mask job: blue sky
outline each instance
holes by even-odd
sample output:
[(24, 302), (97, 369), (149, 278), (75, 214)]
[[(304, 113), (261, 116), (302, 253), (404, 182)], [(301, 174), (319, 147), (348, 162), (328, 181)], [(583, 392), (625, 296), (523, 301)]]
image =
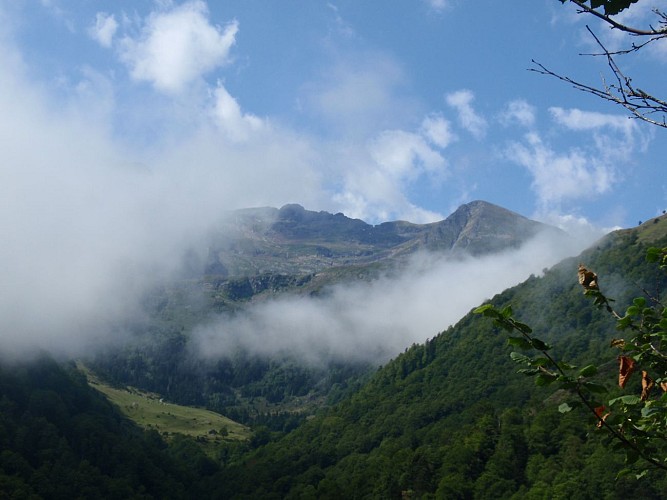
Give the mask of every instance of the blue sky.
[[(610, 37), (608, 29), (555, 0), (517, 0), (508, 8), (504, 2), (422, 1), (365, 2), (349, 1), (142, 1), (26, 0), (1, 2), (4, 100), (12, 102), (2, 119), (15, 134), (24, 134), (3, 160), (9, 182), (28, 171), (9, 164), (22, 161), (19, 144), (39, 151), (41, 141), (49, 143), (33, 175), (63, 183), (50, 206), (59, 210), (61, 198), (79, 198), (87, 188), (100, 190), (101, 203), (113, 208), (117, 196), (132, 205), (149, 205), (172, 216), (173, 208), (162, 207), (155, 196), (197, 205), (190, 215), (246, 206), (300, 203), (310, 209), (337, 211), (372, 222), (396, 219), (424, 222), (444, 218), (462, 203), (482, 198), (528, 216), (567, 227), (602, 228), (634, 225), (667, 209), (667, 184), (661, 159), (665, 156), (661, 130), (626, 118), (622, 111), (553, 79), (527, 71), (533, 58), (555, 70), (598, 84), (605, 61), (577, 55), (592, 48), (584, 27), (587, 22), (602, 36)], [(627, 60), (634, 76), (659, 95), (665, 83), (656, 77), (664, 68), (667, 51), (653, 50)], [(116, 192), (118, 179), (134, 175), (142, 178), (136, 192)], [(53, 144), (55, 128), (60, 145)]]

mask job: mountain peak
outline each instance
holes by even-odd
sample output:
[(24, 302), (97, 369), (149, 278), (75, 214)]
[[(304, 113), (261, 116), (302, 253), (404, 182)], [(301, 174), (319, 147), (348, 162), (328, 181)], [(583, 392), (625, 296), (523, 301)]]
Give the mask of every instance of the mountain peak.
[(226, 228), (228, 233), (220, 235), (219, 241), (224, 243), (212, 248), (212, 258), (208, 271), (216, 275), (215, 270), (225, 269), (224, 276), (248, 276), (263, 272), (295, 274), (315, 273), (341, 266), (363, 266), (385, 262), (423, 250), (441, 253), (465, 253), (481, 255), (518, 247), (539, 232), (548, 229), (555, 232), (559, 230), (550, 227), (488, 202), (477, 200), (461, 206), (445, 220), (428, 224), (415, 224), (403, 221), (387, 222), (374, 226), (358, 219), (352, 219), (340, 213), (334, 215), (324, 211), (310, 211), (298, 204), (287, 204), (278, 209), (247, 209), (236, 212), (235, 226)]

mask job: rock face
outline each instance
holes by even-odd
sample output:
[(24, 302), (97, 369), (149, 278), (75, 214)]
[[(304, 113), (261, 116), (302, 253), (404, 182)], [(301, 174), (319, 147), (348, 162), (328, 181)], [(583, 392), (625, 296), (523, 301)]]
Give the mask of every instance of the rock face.
[(559, 232), (559, 230), (484, 201), (474, 201), (460, 207), (443, 221), (427, 224), (415, 224), (403, 221), (388, 222), (373, 226), (358, 219), (351, 219), (342, 214), (309, 211), (296, 204), (285, 205), (281, 208), (255, 208), (236, 211), (222, 226), (210, 246), (206, 275), (228, 278), (250, 277), (268, 273), (304, 275), (344, 267), (386, 263), (420, 250), (426, 250), (440, 253), (481, 255), (519, 246), (541, 231)]

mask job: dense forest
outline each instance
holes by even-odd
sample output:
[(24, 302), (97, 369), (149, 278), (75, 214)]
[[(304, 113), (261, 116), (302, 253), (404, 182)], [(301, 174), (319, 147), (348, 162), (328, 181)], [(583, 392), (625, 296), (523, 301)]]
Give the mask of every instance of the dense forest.
[[(653, 471), (639, 480), (632, 475), (615, 478), (623, 463), (623, 455), (615, 450), (607, 434), (596, 427), (594, 419), (582, 412), (558, 413), (557, 406), (568, 398), (565, 392), (538, 386), (515, 369), (506, 336), (485, 318), (472, 313), (425, 344), (415, 345), (372, 373), (359, 387), (305, 420), (278, 430), (256, 425), (250, 441), (223, 444), (214, 456), (206, 455), (193, 440), (178, 437), (166, 443), (158, 433), (141, 431), (87, 384), (75, 367), (45, 358), (28, 365), (5, 365), (0, 374), (0, 441), (0, 490), (10, 498), (573, 498), (664, 498), (667, 482), (664, 473)], [(491, 302), (499, 306), (512, 304), (518, 316), (554, 345), (556, 354), (574, 363), (600, 362), (599, 378), (615, 394), (616, 355), (609, 347), (615, 324), (584, 297), (576, 281), (577, 264), (582, 261), (599, 274), (601, 283), (621, 306), (643, 290), (664, 295), (666, 280), (643, 260), (648, 245), (667, 245), (667, 216), (634, 229), (611, 234), (587, 252), (494, 297)]]
[[(130, 422), (99, 393), (88, 386), (85, 377), (71, 364), (62, 365), (45, 356), (27, 365), (5, 364), (0, 371), (0, 497), (13, 499), (130, 498), (190, 498), (199, 494), (199, 477), (218, 467), (193, 444), (176, 441), (168, 447), (157, 432), (144, 432)], [(182, 460), (185, 448), (191, 460)]]

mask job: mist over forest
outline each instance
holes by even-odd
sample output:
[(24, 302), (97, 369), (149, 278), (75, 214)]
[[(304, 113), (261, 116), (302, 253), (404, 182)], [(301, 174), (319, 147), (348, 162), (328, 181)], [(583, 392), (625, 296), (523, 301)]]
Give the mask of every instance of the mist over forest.
[(540, 275), (544, 269), (581, 250), (581, 242), (576, 242), (567, 235), (545, 231), (518, 248), (482, 256), (446, 256), (423, 252), (410, 257), (406, 265), (396, 272), (386, 273), (375, 280), (332, 285), (321, 297), (287, 296), (252, 305), (239, 314), (217, 316), (194, 328), (191, 339), (202, 356), (213, 358), (241, 349), (269, 357), (273, 355), (289, 355), (309, 363), (320, 363), (327, 360), (386, 361), (414, 343), (421, 343), (456, 322), (472, 308), (505, 289), (519, 283), (532, 275)]

